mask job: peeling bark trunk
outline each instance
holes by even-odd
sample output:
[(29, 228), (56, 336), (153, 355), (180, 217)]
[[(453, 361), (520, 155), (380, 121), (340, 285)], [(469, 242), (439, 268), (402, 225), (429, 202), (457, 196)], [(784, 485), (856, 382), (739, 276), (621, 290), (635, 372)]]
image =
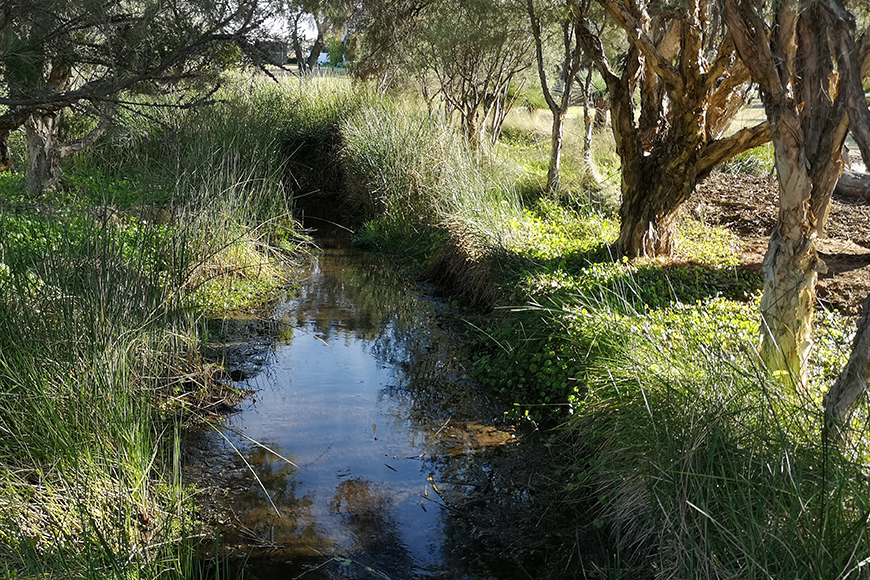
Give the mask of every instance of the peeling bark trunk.
[(789, 238), (778, 229), (772, 235), (763, 264), (765, 282), (760, 307), (762, 319), (761, 358), (774, 374), (785, 373), (798, 384), (803, 382), (812, 343), (812, 324), (818, 268), (822, 264), (817, 255), (814, 236), (799, 235), (797, 239)]
[(776, 168), (779, 180), (779, 218), (764, 261), (765, 283), (761, 302), (762, 330), (760, 354), (772, 373), (800, 384), (805, 381), (812, 338), (812, 322), (817, 276), (826, 269), (816, 252), (815, 238), (824, 232), (831, 196), (843, 167), (841, 152), (849, 124), (846, 109), (850, 91), (843, 83), (854, 82), (854, 64), (841, 52), (849, 45), (842, 39), (851, 26), (840, 18), (847, 10), (830, 10), (819, 2), (803, 4), (795, 0), (785, 0), (777, 7), (770, 25), (764, 21), (750, 2), (726, 0), (726, 15), (731, 37), (754, 79), (760, 85), (767, 116), (772, 126)]
[[(740, 90), (749, 79), (749, 70), (737, 65), (732, 44), (722, 43), (713, 64), (715, 75), (711, 82), (709, 64), (704, 49), (710, 30), (708, 23), (710, 4), (702, 0), (689, 0), (671, 13), (648, 16), (646, 3), (627, 0), (597, 0), (626, 33), (631, 48), (621, 74), (617, 75), (606, 59), (600, 39), (585, 24), (587, 14), (577, 0), (570, 4), (582, 36), (583, 48), (593, 61), (607, 84), (611, 99), (611, 123), (617, 151), (622, 164), (619, 251), (627, 257), (669, 255), (674, 249), (674, 222), (680, 207), (693, 191), (696, 184), (718, 164), (751, 147), (763, 144), (769, 134), (764, 127), (755, 127), (719, 140), (719, 127), (728, 126), (741, 100)], [(708, 126), (708, 114), (714, 106), (717, 130), (712, 132)], [(636, 114), (633, 96), (640, 82), (641, 110)]]
[(848, 422), (855, 404), (860, 396), (867, 390), (867, 385), (870, 378), (870, 295), (863, 304), (863, 314), (857, 325), (857, 331), (852, 346), (852, 350), (849, 360), (833, 386), (823, 399), (823, 405), (825, 412), (825, 427), (829, 434), (839, 437), (838, 431)]
[(772, 235), (763, 264), (764, 276), (764, 288), (760, 306), (762, 319), (761, 357), (772, 371), (789, 373), (797, 382), (803, 382), (812, 340), (812, 320), (818, 271), (825, 269), (816, 252), (816, 219), (810, 204), (815, 185), (804, 160), (803, 130), (798, 112), (788, 107), (774, 113), (778, 118), (773, 130), (776, 169), (779, 179), (779, 213), (777, 226)]
[(25, 183), (28, 190), (39, 192), (54, 190), (58, 187), (60, 177), (61, 145), (58, 141), (58, 120), (59, 113), (46, 114), (34, 113), (24, 123), (29, 160), (29, 164), (26, 174)]
[(671, 255), (675, 245), (674, 226), (679, 207), (693, 192), (699, 178), (693, 163), (672, 164), (654, 157), (643, 157), (640, 163), (631, 163), (623, 167), (623, 197), (620, 209), (621, 226), (617, 244), (621, 254), (629, 257)]

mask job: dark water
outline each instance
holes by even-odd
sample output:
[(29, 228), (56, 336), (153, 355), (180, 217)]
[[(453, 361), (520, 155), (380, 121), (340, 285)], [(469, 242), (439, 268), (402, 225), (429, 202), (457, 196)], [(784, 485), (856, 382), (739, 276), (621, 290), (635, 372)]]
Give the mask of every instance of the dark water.
[[(456, 334), (445, 327), (444, 307), (399, 273), (389, 260), (353, 249), (340, 235), (318, 240), (323, 249), (314, 256), (299, 295), (280, 304), (264, 340), (249, 345), (248, 356), (259, 370), (240, 385), (256, 392), (220, 431), (191, 435), (187, 450), (189, 477), (213, 486), (213, 517), (222, 521), (219, 551), (252, 578), (388, 578), (394, 580), (420, 578), (509, 578), (529, 576), (506, 561), (513, 516), (527, 504), (526, 492), (514, 482), (509, 458), (518, 441), (511, 429), (498, 426), (499, 411), (473, 386), (458, 355)], [(493, 526), (506, 532), (492, 534)]]

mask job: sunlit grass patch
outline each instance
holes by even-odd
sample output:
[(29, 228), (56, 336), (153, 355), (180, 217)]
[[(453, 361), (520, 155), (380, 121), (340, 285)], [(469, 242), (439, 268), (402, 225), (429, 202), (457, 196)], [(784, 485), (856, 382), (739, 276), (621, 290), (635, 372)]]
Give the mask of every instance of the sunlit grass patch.
[(717, 171), (724, 173), (759, 175), (771, 174), (774, 170), (774, 152), (772, 143), (769, 143), (743, 152), (717, 167)]
[[(853, 481), (861, 467), (842, 461), (837, 450), (824, 448), (820, 439), (822, 417), (816, 396), (801, 388), (792, 388), (771, 380), (755, 355), (758, 333), (757, 306), (719, 299), (616, 318), (605, 317), (599, 308), (589, 315), (617, 330), (626, 342), (590, 374), (586, 396), (574, 406), (574, 424), (584, 443), (577, 448), (579, 492), (600, 498), (592, 510), (624, 572), (653, 569), (657, 575), (712, 575), (816, 577), (825, 569), (848, 570), (850, 565), (834, 553), (817, 554), (818, 543), (837, 541), (843, 550), (866, 554), (862, 540), (867, 516), (851, 502), (866, 502), (867, 491)], [(582, 325), (565, 322), (570, 332), (587, 333)]]
[(245, 237), (234, 243), (231, 243), (198, 263), (190, 274), (190, 283), (195, 289), (190, 301), (208, 318), (221, 318), (234, 312), (245, 311), (256, 311), (272, 301), (288, 283), (288, 273), (282, 266), (277, 255), (259, 251)]
[(710, 226), (690, 218), (684, 217), (678, 222), (675, 254), (677, 259), (695, 263), (713, 268), (732, 268), (739, 265), (739, 257), (740, 241), (736, 234), (722, 227), (716, 226)]
[(522, 254), (534, 260), (568, 259), (577, 254), (584, 254), (598, 250), (616, 241), (618, 233), (618, 222), (595, 212), (584, 215), (548, 200), (541, 200), (529, 209), (524, 211), (524, 221), (512, 220), (507, 224), (514, 234), (506, 248)]

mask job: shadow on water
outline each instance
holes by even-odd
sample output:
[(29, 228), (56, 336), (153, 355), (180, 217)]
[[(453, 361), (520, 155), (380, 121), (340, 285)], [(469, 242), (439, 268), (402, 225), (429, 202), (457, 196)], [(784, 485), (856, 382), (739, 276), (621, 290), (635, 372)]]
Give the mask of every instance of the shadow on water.
[(467, 378), (457, 340), (439, 303), (401, 274), (388, 259), (356, 250), (341, 236), (333, 234), (319, 239), (322, 250), (314, 255), (298, 295), (278, 305), (271, 324), (257, 327), (254, 353), (262, 360), (246, 371), (247, 379), (239, 384), (255, 394), (218, 428), (189, 434), (185, 446), (185, 468), (188, 479), (209, 490), (203, 518), (220, 528), (210, 555), (229, 559), (246, 578), (350, 578), (415, 579), (529, 578), (528, 574), (505, 554), (519, 555), (511, 529), (532, 518), (528, 493), (510, 458), (519, 449), (515, 432), (499, 423), (500, 410)]

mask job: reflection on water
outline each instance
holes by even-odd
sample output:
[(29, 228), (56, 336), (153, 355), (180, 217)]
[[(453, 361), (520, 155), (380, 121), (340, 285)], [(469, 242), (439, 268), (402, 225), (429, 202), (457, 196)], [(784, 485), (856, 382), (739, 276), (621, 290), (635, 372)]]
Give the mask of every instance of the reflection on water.
[(411, 282), (399, 275), (387, 260), (351, 249), (346, 240), (322, 239), (323, 251), (312, 259), (309, 275), (297, 297), (277, 307), (273, 346), (260, 372), (243, 384), (256, 392), (239, 413), (228, 419), (222, 432), (190, 434), (186, 451), (188, 476), (217, 489), (222, 550), (247, 557), (246, 577), (365, 578), (511, 578), (513, 573), (467, 565), (482, 560), (479, 547), (467, 544), (475, 535), (470, 506), (482, 503), (503, 504), (506, 512), (526, 503), (525, 494), (498, 469), (498, 459), (517, 441), (511, 432), (494, 425), (495, 410), (465, 376), (450, 333), (441, 328), (436, 303), (422, 298)]

